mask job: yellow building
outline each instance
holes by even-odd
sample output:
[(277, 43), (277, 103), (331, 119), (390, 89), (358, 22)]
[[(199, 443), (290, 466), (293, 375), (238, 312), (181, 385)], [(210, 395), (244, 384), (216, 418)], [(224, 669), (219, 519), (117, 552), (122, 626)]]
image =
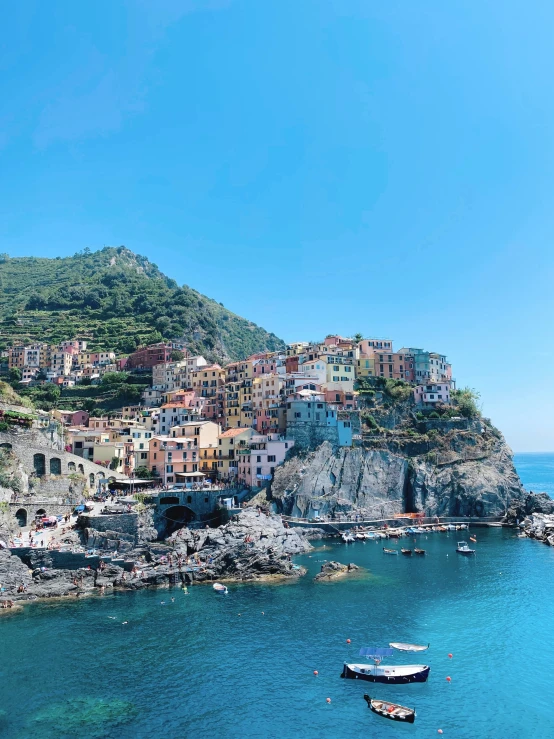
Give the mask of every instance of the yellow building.
[(225, 386), (224, 411), (225, 426), (229, 428), (239, 428), (241, 420), (240, 407), (240, 398), (241, 382), (227, 382)]
[(356, 361), (356, 377), (371, 377), (375, 376), (375, 361), (373, 356), (371, 357), (365, 355), (361, 355)]
[(217, 469), (218, 478), (224, 480), (229, 481), (236, 480), (238, 475), (238, 464), (241, 454), (245, 454), (250, 452), (249, 445), (250, 440), (254, 432), (253, 428), (233, 428), (221, 433), (218, 440)]

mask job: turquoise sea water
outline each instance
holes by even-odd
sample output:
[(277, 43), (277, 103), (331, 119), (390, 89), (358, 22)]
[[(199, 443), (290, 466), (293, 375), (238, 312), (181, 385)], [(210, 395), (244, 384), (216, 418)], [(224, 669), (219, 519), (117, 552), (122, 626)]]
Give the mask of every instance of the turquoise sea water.
[[(228, 596), (217, 596), (210, 587), (192, 587), (188, 596), (177, 589), (118, 594), (78, 601), (33, 605), (21, 615), (0, 616), (0, 737), (12, 739), (125, 739), (148, 737), (303, 737), (432, 737), (442, 728), (444, 738), (495, 737), (521, 739), (547, 735), (551, 720), (554, 608), (554, 550), (535, 541), (517, 539), (512, 530), (476, 529), (478, 554), (470, 559), (455, 554), (457, 532), (416, 537), (428, 553), (425, 559), (383, 556), (381, 542), (335, 544), (298, 559), (311, 573), (294, 584), (230, 586)], [(431, 666), (429, 683), (404, 686), (375, 685), (340, 678), (343, 660), (356, 661), (360, 646), (385, 645), (391, 640), (431, 642), (423, 660)], [(415, 725), (399, 725), (370, 713), (362, 697), (365, 693), (417, 707)], [(312, 578), (326, 558), (363, 565), (367, 571), (357, 579), (315, 584)], [(408, 655), (398, 656), (394, 663), (418, 662)]]
[(524, 486), (527, 490), (535, 492), (545, 492), (554, 498), (554, 453), (519, 453), (514, 455), (514, 462)]

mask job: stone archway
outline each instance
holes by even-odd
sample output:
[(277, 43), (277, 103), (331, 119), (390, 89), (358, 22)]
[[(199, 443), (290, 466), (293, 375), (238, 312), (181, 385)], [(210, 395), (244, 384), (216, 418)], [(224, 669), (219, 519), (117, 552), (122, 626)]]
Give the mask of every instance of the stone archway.
[(11, 443), (5, 442), (0, 444), (0, 448), (1, 450), (12, 451), (13, 448)]
[(89, 485), (91, 489), (93, 489), (95, 485), (95, 477), (93, 473), (90, 473), (89, 476)]
[(35, 453), (33, 457), (33, 465), (36, 475), (40, 477), (44, 476), (46, 472), (45, 455), (41, 453)]
[(161, 513), (163, 523), (160, 535), (165, 538), (175, 531), (185, 526), (196, 518), (194, 511), (188, 507), (183, 505), (176, 505), (159, 512)]
[(35, 517), (44, 516), (46, 515), (46, 510), (42, 508), (39, 508), (35, 513)]
[(76, 466), (74, 462), (70, 461), (68, 464), (68, 469), (70, 473), (76, 471)]
[(49, 464), (50, 466), (50, 474), (53, 475), (58, 475), (58, 476), (62, 474), (61, 459), (56, 457), (52, 457)]
[(84, 468), (83, 464), (79, 464), (78, 467), (78, 472), (83, 475), (84, 475)]
[(22, 508), (17, 510), (15, 514), (15, 518), (17, 519), (19, 527), (22, 528), (26, 526), (27, 524), (27, 511)]

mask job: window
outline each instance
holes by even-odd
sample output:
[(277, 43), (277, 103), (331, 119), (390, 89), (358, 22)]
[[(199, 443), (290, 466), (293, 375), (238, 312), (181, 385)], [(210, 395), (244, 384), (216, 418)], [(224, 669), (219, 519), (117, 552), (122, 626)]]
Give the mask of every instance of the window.
[(140, 459), (143, 460), (147, 459), (147, 454), (146, 452), (142, 452), (140, 455)]
[(171, 473), (169, 472), (173, 472), (173, 465), (167, 465), (166, 468), (166, 472)]
[(261, 467), (257, 467), (256, 469), (256, 473), (259, 475), (263, 474), (262, 473), (262, 469)]
[(269, 455), (267, 459), (268, 462), (275, 462), (276, 460), (276, 456), (274, 455)]
[(333, 376), (333, 382), (339, 382), (339, 376)]
[(256, 460), (258, 463), (261, 462), (261, 457), (259, 454), (256, 458)]

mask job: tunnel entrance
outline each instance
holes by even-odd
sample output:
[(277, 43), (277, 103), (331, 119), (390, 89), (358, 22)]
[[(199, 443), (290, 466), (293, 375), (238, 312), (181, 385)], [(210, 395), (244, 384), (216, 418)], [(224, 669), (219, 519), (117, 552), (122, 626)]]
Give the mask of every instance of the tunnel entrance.
[(195, 519), (195, 514), (190, 508), (180, 505), (173, 506), (160, 513), (162, 517), (163, 523), (162, 531), (160, 532), (160, 536), (164, 538), (170, 535), (170, 534), (186, 525)]

